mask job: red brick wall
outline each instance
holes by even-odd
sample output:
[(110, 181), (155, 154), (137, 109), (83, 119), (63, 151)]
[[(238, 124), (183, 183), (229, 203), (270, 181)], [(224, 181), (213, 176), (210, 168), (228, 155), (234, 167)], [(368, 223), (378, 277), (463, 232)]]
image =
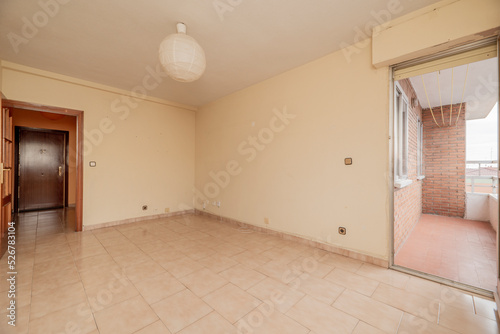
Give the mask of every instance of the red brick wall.
[(408, 99), (410, 105), (410, 109), (408, 115), (409, 144), (408, 157), (408, 179), (413, 180), (412, 184), (400, 189), (394, 188), (394, 249), (396, 253), (400, 248), (411, 232), (421, 216), (422, 210), (422, 182), (417, 179), (417, 136), (418, 129), (417, 120), (421, 115), (421, 109), (420, 104), (413, 108), (411, 106), (412, 98), (416, 98), (416, 94), (409, 80), (406, 79), (398, 81)]
[(452, 105), (452, 126), (449, 125), (450, 115), (450, 106), (443, 106), (445, 125), (443, 125), (440, 107), (433, 109), (434, 115), (440, 127), (435, 124), (429, 108), (422, 111), (424, 126), (424, 146), (425, 178), (423, 184), (423, 213), (433, 214), (454, 217), (464, 217), (465, 209), (465, 149), (466, 145), (465, 138), (466, 133), (465, 108), (465, 102), (462, 106), (459, 122), (455, 125), (460, 104)]

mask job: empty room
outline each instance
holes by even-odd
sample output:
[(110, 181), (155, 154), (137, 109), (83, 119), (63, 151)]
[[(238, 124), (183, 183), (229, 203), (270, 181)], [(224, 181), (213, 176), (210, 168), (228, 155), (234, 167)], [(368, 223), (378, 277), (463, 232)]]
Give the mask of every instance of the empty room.
[(499, 333), (498, 135), (500, 0), (374, 0), (346, 1), (150, 0), (140, 1), (4, 0), (0, 2), (0, 167), (0, 333), (160, 334), (231, 333), (240, 334)]

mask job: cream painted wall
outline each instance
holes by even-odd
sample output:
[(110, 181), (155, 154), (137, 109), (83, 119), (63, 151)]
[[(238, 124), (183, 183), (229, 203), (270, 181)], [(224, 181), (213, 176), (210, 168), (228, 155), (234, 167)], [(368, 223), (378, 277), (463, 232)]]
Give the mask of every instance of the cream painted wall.
[[(477, 40), (495, 34), (500, 24), (497, 0), (445, 0), (434, 6), (409, 14), (383, 25), (374, 36), (373, 47), (370, 40), (357, 44), (228, 96), (202, 107), (196, 114), (196, 207), (202, 210), (204, 200), (207, 211), (241, 221), (304, 237), (387, 260), (389, 256), (392, 205), (390, 192), (392, 173), (389, 163), (390, 147), (389, 136), (390, 82), (388, 65), (450, 48), (460, 43)], [(295, 116), (280, 132), (267, 131), (273, 121), (275, 108), (281, 110), (285, 109)], [(347, 236), (341, 236), (336, 232), (339, 226), (347, 226)], [(344, 166), (344, 157), (353, 157), (353, 166)], [(260, 132), (266, 142), (265, 146), (256, 138)], [(221, 201), (221, 208), (211, 205), (213, 201)], [(265, 217), (269, 219), (269, 225), (264, 224)], [(372, 63), (381, 69), (373, 68)]]
[[(208, 204), (208, 211), (245, 222), (266, 227), (263, 218), (269, 218), (269, 228), (301, 236), (387, 260), (389, 243), (388, 190), (388, 145), (389, 84), (388, 69), (375, 70), (371, 65), (369, 45), (348, 62), (340, 51), (233, 94), (200, 108), (196, 118), (196, 186), (199, 193), (196, 208), (203, 209), (203, 195), (211, 202), (221, 200), (221, 208)], [(282, 113), (284, 109), (295, 118), (287, 119), (288, 125), (279, 120), (273, 110), (278, 110)], [(347, 236), (340, 236), (337, 231), (339, 226), (347, 227)], [(346, 157), (353, 158), (353, 166), (343, 165)], [(252, 150), (251, 137), (258, 137), (256, 147)], [(214, 175), (218, 175), (219, 186), (215, 187)]]
[[(10, 64), (3, 66), (3, 93), (10, 99), (80, 110), (84, 110), (85, 147), (84, 152), (84, 177), (83, 222), (84, 226), (132, 218), (164, 213), (167, 207), (173, 212), (192, 208), (192, 187), (194, 183), (194, 154), (195, 116), (194, 111), (170, 105), (165, 101), (151, 100), (139, 100), (134, 107), (127, 106), (124, 99), (127, 93), (75, 79)], [(89, 167), (89, 161), (96, 161), (97, 167), (93, 168)], [(143, 203), (149, 206), (148, 211), (141, 211)]]

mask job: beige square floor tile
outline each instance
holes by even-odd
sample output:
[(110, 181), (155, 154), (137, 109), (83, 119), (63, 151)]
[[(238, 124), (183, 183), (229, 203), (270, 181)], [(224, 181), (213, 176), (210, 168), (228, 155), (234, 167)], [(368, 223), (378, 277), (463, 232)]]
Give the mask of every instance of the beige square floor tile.
[(50, 241), (43, 245), (37, 240), (35, 251), (35, 263), (40, 263), (48, 260), (53, 259), (70, 256), (72, 255), (70, 246), (65, 241), (61, 243), (54, 243)]
[[(16, 280), (16, 285), (20, 286), (29, 285), (31, 290), (31, 286), (33, 279), (33, 269), (20, 269), (16, 267), (16, 273), (17, 271)], [(10, 283), (6, 280), (13, 275), (7, 273), (11, 271), (7, 268), (4, 269), (0, 269), (0, 293), (6, 291), (10, 290)]]
[(87, 304), (87, 298), (81, 282), (70, 284), (54, 289), (44, 291), (32, 296), (30, 319), (34, 319), (42, 317), (48, 313), (56, 311), (78, 304)]
[(197, 321), (193, 324), (180, 331), (179, 334), (213, 334), (217, 333), (226, 334), (237, 334), (236, 328), (219, 314), (217, 312), (213, 312), (208, 315)]
[(350, 290), (345, 290), (338, 298), (332, 306), (377, 328), (390, 333), (395, 333), (397, 329), (402, 316), (403, 312), (399, 310), (366, 296)]
[(353, 330), (358, 322), (359, 320), (328, 305), (318, 301), (318, 300), (309, 296), (306, 296), (289, 310), (286, 315), (318, 334), (328, 334), (332, 333), (339, 334), (350, 334)]
[(219, 273), (222, 271), (232, 267), (240, 263), (227, 257), (223, 255), (215, 254), (214, 255), (204, 258), (198, 261), (197, 262), (209, 269), (215, 273)]
[(197, 261), (207, 257), (215, 254), (216, 252), (213, 250), (200, 245), (195, 246), (187, 248), (182, 248), (181, 251), (187, 256), (193, 260)]
[(412, 276), (409, 280), (405, 290), (412, 292), (433, 300), (436, 299), (446, 305), (450, 305), (465, 310), (473, 312), (473, 303), (472, 296), (454, 288), (442, 285), (438, 283), (423, 279), (418, 277)]
[(291, 282), (295, 279), (301, 275), (305, 273), (303, 269), (297, 266), (293, 267), (289, 265), (289, 261), (272, 260), (261, 266), (255, 268), (255, 270), (267, 276), (275, 279), (287, 284)]
[[(191, 240), (183, 237), (175, 239), (176, 240), (166, 242), (167, 247), (170, 248), (183, 251), (183, 253), (187, 256), (184, 251), (192, 248), (196, 248), (199, 252), (202, 249), (201, 245), (196, 241)], [(206, 256), (213, 254), (213, 252), (209, 252), (211, 253)]]
[(91, 243), (97, 241), (98, 241), (94, 234), (90, 231), (82, 231), (84, 232), (72, 233), (66, 233), (65, 236), (67, 241), (70, 245), (73, 244), (85, 244), (85, 242), (89, 242)]
[(138, 247), (127, 239), (123, 237), (123, 240), (116, 239), (117, 242), (109, 245), (105, 244), (104, 245), (105, 248), (110, 255), (115, 258), (115, 257), (119, 257), (124, 255), (133, 254), (131, 253), (145, 254), (145, 253), (141, 251)]
[(330, 281), (312, 276), (308, 274), (305, 274), (300, 277), (296, 279), (289, 284), (288, 285), (291, 289), (300, 291), (305, 293), (328, 305), (332, 304), (345, 289), (345, 288)]
[(363, 264), (356, 272), (356, 274), (387, 284), (393, 286), (397, 288), (404, 289), (410, 278), (410, 276), (406, 274), (393, 270), (373, 265), (367, 263), (363, 263)]
[[(87, 236), (80, 239), (72, 240), (73, 241), (68, 241), (68, 245), (69, 245), (72, 251), (75, 250), (79, 249), (92, 248), (100, 246), (102, 246), (101, 242), (94, 236), (92, 235), (87, 235)], [(67, 240), (68, 238), (67, 236), (70, 234), (66, 234), (66, 238)]]
[(301, 268), (307, 273), (311, 275), (319, 278), (323, 278), (335, 268), (333, 266), (320, 262), (314, 255), (306, 256), (301, 256), (297, 259), (290, 263), (290, 265), (297, 265)]
[(495, 301), (483, 298), (476, 296), (473, 297), (475, 309), (477, 315), (483, 316), (496, 321), (497, 313), (497, 306), (495, 302)]
[(222, 243), (218, 242), (220, 243), (211, 248), (216, 251), (218, 254), (223, 255), (229, 257), (239, 254), (245, 251), (245, 249), (229, 243)]
[(171, 334), (171, 333), (161, 320), (159, 320), (150, 325), (149, 325), (142, 329), (134, 333), (135, 334)]
[(264, 302), (270, 303), (278, 310), (283, 313), (287, 311), (301, 299), (305, 296), (305, 293), (292, 289), (288, 286), (271, 278), (267, 278), (246, 291), (259, 299)]
[(232, 283), (241, 288), (245, 290), (256, 284), (266, 278), (266, 276), (252, 269), (246, 267), (240, 264), (221, 272), (220, 275)]
[(403, 334), (406, 333), (410, 334), (414, 333), (425, 334), (457, 334), (457, 332), (448, 329), (435, 323), (430, 322), (424, 319), (405, 313), (401, 322), (398, 332)]
[(271, 259), (261, 254), (247, 250), (247, 251), (242, 252), (232, 256), (231, 258), (235, 260), (249, 268), (254, 269), (257, 267), (261, 266), (270, 261)]
[(440, 303), (437, 299), (432, 300), (416, 294), (381, 283), (373, 295), (372, 298), (386, 304), (431, 322), (437, 322), (440, 307)]
[(135, 285), (141, 294), (148, 303), (151, 304), (155, 303), (163, 299), (179, 292), (187, 288), (170, 274), (166, 272), (165, 273), (143, 280), (137, 282)]
[(455, 307), (460, 308), (466, 311), (474, 311), (474, 302), (471, 294), (456, 288), (450, 287), (441, 284), (440, 289), (440, 301), (445, 305), (449, 305)]
[(72, 252), (74, 259), (80, 259), (88, 257), (107, 254), (107, 253), (106, 249), (100, 244), (95, 246), (89, 247), (85, 246), (83, 247), (79, 247), (72, 249)]
[[(366, 322), (359, 321), (354, 330), (351, 334), (386, 334), (386, 332), (384, 332), (372, 326), (365, 323)], [(413, 332), (404, 333), (406, 332), (402, 332), (399, 334), (410, 334)]]
[(261, 301), (233, 284), (229, 283), (221, 288), (203, 297), (203, 300), (231, 323), (235, 322), (261, 304)]
[(120, 267), (124, 267), (151, 261), (151, 258), (145, 253), (138, 249), (133, 251), (122, 253), (118, 254), (120, 255), (115, 255), (111, 254), (114, 260)]
[(215, 290), (223, 286), (229, 282), (219, 275), (214, 273), (208, 269), (202, 269), (179, 279), (182, 283), (198, 296), (202, 297)]
[[(26, 284), (22, 285), (16, 285), (15, 292), (15, 298), (16, 306), (19, 308), (30, 305), (32, 298), (32, 292), (30, 284)], [(3, 307), (10, 304), (11, 299), (9, 296), (9, 290), (0, 293), (0, 313), (6, 311), (6, 307)]]
[(379, 284), (379, 282), (375, 280), (361, 276), (351, 272), (343, 270), (344, 269), (335, 268), (324, 278), (327, 280), (337, 284), (354, 291), (358, 292), (367, 296), (371, 296)]
[(126, 277), (123, 269), (115, 264), (116, 265), (112, 265), (92, 268), (88, 270), (83, 271), (79, 273), (81, 278), (81, 280), (85, 287), (96, 285), (103, 284), (110, 281), (114, 281), (124, 276)]
[(363, 264), (363, 262), (358, 260), (352, 259), (345, 256), (340, 255), (332, 253), (328, 253), (319, 260), (321, 262), (332, 266), (338, 268), (355, 273)]
[(139, 293), (132, 283), (125, 277), (107, 282), (103, 284), (89, 286), (85, 288), (89, 303), (93, 312), (99, 311), (111, 306), (139, 295)]
[(289, 263), (295, 260), (300, 256), (300, 252), (290, 252), (284, 249), (276, 247), (274, 247), (270, 249), (263, 252), (261, 254), (277, 262)]
[(168, 297), (157, 303), (151, 305), (156, 313), (171, 332), (175, 333), (192, 324), (213, 311), (213, 309), (202, 300), (190, 291), (186, 289), (172, 296)]
[(49, 272), (58, 272), (66, 270), (71, 269), (75, 266), (74, 260), (70, 253), (68, 255), (63, 257), (52, 259), (48, 258), (46, 261), (39, 263), (35, 263), (33, 270), (34, 275), (43, 274)]
[(140, 295), (109, 307), (105, 309), (94, 313), (94, 316), (100, 333), (103, 334), (111, 333), (113, 334), (117, 333), (124, 334), (132, 333), (149, 325), (157, 321), (158, 317), (148, 304), (144, 300)]
[(93, 256), (81, 259), (75, 260), (75, 264), (79, 272), (84, 271), (90, 270), (99, 267), (117, 266), (116, 262), (113, 259), (109, 254), (103, 254), (105, 255), (101, 255)]
[(193, 230), (193, 231), (185, 233), (183, 233), (183, 237), (187, 238), (191, 240), (196, 240), (208, 238), (211, 236), (207, 234), (200, 231)]
[(147, 254), (151, 254), (157, 252), (165, 250), (166, 246), (165, 242), (161, 240), (155, 239), (157, 240), (152, 240), (148, 242), (143, 242), (139, 244), (138, 245), (138, 246), (141, 250)]
[(148, 261), (127, 266), (124, 267), (124, 271), (128, 278), (134, 283), (144, 279), (156, 276), (165, 273), (165, 269), (151, 259)]
[(485, 317), (479, 316), (469, 311), (453, 307), (449, 305), (445, 305), (440, 311), (439, 324), (450, 329), (462, 334), (475, 333), (488, 334), (492, 333), (499, 334), (499, 329), (498, 325), (496, 322)]
[(72, 268), (58, 272), (59, 273), (47, 272), (33, 276), (32, 291), (34, 295), (47, 290), (53, 289), (69, 284), (80, 282), (80, 277), (76, 268), (77, 267), (72, 267)]
[(150, 257), (159, 264), (161, 265), (165, 263), (177, 260), (185, 257), (185, 255), (180, 251), (172, 249), (169, 249), (166, 247), (161, 250), (154, 252), (150, 254)]
[(31, 319), (29, 325), (29, 334), (35, 334), (62, 333), (80, 333), (85, 334), (90, 333), (96, 330), (96, 327), (92, 313), (89, 307), (85, 302), (81, 304), (75, 305), (48, 314), (43, 317), (35, 319)]
[(294, 320), (276, 310), (272, 310), (268, 311), (263, 309), (265, 305), (261, 305), (260, 307), (251, 312), (235, 324), (239, 333), (266, 334), (275, 334), (279, 333), (294, 334), (306, 334), (310, 332), (308, 328), (306, 328)]
[(161, 263), (162, 267), (178, 279), (194, 272), (200, 270), (204, 268), (202, 265), (191, 259), (187, 257), (185, 257), (169, 262), (165, 263)]
[[(0, 314), (0, 333), (5, 334), (27, 334), (29, 329), (29, 323), (30, 305), (25, 306), (16, 308), (16, 313), (15, 326), (9, 325), (9, 321), (12, 321), (12, 319), (7, 318), (7, 312), (6, 308), (2, 307), (2, 311)], [(4, 306), (9, 305), (2, 302), (1, 305)]]

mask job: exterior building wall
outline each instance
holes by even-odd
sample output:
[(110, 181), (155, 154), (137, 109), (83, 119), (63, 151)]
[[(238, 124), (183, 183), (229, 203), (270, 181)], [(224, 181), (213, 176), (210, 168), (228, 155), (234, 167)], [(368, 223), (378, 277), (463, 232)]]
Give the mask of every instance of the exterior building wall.
[(429, 109), (422, 110), (424, 126), (424, 145), (425, 177), (423, 185), (423, 213), (454, 217), (464, 217), (465, 211), (465, 181), (466, 159), (465, 153), (466, 143), (465, 139), (466, 131), (466, 123), (465, 119), (466, 107), (465, 103), (463, 103), (457, 123), (460, 105), (455, 103), (452, 107), (452, 123), (450, 127), (450, 105), (443, 106), (445, 124), (444, 126), (440, 107), (433, 108), (433, 112), (439, 127), (435, 122)]
[(421, 216), (422, 210), (422, 182), (417, 177), (417, 152), (418, 130), (418, 120), (422, 115), (422, 111), (421, 107), (417, 102), (417, 106), (412, 107), (411, 103), (412, 99), (416, 98), (416, 94), (409, 80), (405, 79), (398, 82), (408, 99), (409, 104), (408, 123), (408, 179), (412, 180), (411, 184), (403, 188), (394, 188), (394, 249), (396, 253), (400, 248), (411, 232)]

